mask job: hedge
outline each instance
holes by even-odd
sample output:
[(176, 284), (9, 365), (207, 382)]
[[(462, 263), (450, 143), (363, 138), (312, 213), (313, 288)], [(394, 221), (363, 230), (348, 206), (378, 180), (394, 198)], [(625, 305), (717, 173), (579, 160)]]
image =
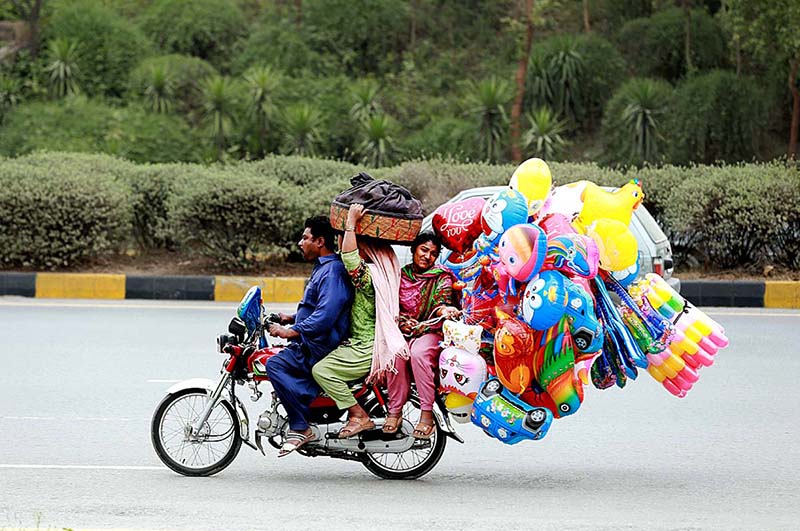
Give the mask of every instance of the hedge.
[[(0, 219), (9, 220), (0, 227), (0, 268), (22, 267), (61, 268), (89, 262), (119, 249), (121, 244), (145, 247), (174, 247), (181, 253), (208, 255), (219, 268), (228, 271), (266, 271), (270, 263), (296, 252), (296, 239), (307, 216), (327, 213), (331, 198), (349, 185), (348, 178), (364, 168), (341, 162), (293, 157), (274, 157), (231, 165), (167, 164), (140, 165), (109, 156), (60, 153), (39, 153), (0, 162)], [(644, 168), (624, 172), (583, 163), (550, 163), (556, 185), (584, 179), (615, 187), (634, 177), (642, 182), (646, 195), (645, 204), (671, 239), (678, 266), (704, 265), (719, 268), (754, 268), (769, 264), (800, 270), (800, 171), (778, 162), (766, 164)], [(427, 213), (460, 191), (471, 187), (506, 184), (514, 166), (420, 160), (370, 171), (375, 177), (389, 179), (410, 189), (422, 202)]]

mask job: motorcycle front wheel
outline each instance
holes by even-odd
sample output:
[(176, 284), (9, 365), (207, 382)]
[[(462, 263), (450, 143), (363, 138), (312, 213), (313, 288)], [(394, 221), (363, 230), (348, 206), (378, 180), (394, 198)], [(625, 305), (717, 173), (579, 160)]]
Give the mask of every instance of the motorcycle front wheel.
[(159, 405), (154, 414), (151, 424), (151, 437), (154, 448), (161, 461), (173, 471), (186, 476), (210, 476), (223, 470), (235, 459), (242, 445), (242, 439), (239, 431), (237, 414), (229, 402), (224, 400), (218, 402), (196, 436), (192, 436), (192, 425), (203, 410), (208, 399), (208, 391), (200, 388), (183, 389), (167, 396)]
[[(403, 480), (418, 479), (432, 470), (439, 461), (445, 449), (446, 443), (446, 436), (437, 421), (436, 427), (430, 439), (418, 439), (410, 449), (402, 453), (367, 453), (363, 464), (373, 474), (383, 479), (392, 479)], [(405, 405), (403, 411), (403, 421), (401, 425), (402, 435), (410, 438), (414, 427), (419, 420), (421, 412), (417, 395), (413, 393)], [(382, 407), (376, 404), (370, 411), (371, 416), (383, 416)]]

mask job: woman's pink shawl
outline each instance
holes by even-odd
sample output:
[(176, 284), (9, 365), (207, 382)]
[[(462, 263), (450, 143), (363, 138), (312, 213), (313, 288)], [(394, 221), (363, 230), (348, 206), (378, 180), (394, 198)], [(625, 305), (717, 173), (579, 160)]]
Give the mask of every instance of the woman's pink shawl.
[(387, 244), (378, 244), (361, 240), (359, 244), (372, 263), (367, 263), (375, 292), (376, 300), (376, 318), (374, 348), (370, 374), (367, 382), (372, 382), (381, 378), (387, 370), (395, 372), (395, 357), (400, 356), (408, 360), (410, 354), (407, 343), (398, 326), (399, 312), (400, 268), (399, 262), (393, 249)]

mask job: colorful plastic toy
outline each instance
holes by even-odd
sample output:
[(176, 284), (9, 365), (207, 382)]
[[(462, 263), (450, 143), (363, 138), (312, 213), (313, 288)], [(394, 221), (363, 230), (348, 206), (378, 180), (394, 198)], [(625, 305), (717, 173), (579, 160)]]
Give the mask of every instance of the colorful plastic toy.
[(530, 224), (521, 224), (510, 227), (501, 237), (498, 246), (498, 252), (499, 258), (508, 274), (513, 278), (521, 282), (527, 282), (541, 270), (545, 260), (545, 256), (548, 251), (548, 243), (544, 231), (536, 225)]
[(537, 158), (532, 158), (525, 161), (517, 167), (512, 176), (509, 183), (509, 187), (522, 193), (528, 201), (529, 209), (529, 214), (534, 214), (541, 208), (550, 191), (552, 184), (552, 176), (549, 168), (544, 160)]
[(475, 399), (471, 414), (471, 421), (491, 436), (506, 444), (512, 445), (524, 440), (540, 440), (547, 434), (554, 415), (547, 409), (543, 407), (530, 406), (504, 388), (500, 380), (496, 378), (490, 378), (481, 387)]

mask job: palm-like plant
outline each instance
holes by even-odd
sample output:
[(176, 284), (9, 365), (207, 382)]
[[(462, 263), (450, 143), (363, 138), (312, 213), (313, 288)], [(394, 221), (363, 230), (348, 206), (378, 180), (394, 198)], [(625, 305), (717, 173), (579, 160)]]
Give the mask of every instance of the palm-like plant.
[(254, 127), (256, 136), (256, 142), (260, 155), (265, 152), (267, 144), (267, 136), (270, 120), (275, 110), (273, 96), (281, 82), (279, 74), (268, 66), (256, 66), (247, 70), (244, 75), (244, 81), (247, 92), (247, 115)]
[(154, 112), (164, 114), (169, 113), (173, 106), (175, 98), (175, 82), (171, 73), (165, 64), (155, 64), (149, 69), (147, 85), (144, 92), (147, 107)]
[(307, 103), (293, 105), (287, 108), (284, 113), (283, 119), (284, 139), (283, 146), (286, 153), (304, 156), (313, 156), (320, 141), (320, 128), (322, 116), (318, 110)]
[(238, 99), (234, 82), (227, 77), (219, 76), (213, 76), (203, 80), (201, 86), (203, 102), (204, 116), (206, 123), (210, 126), (217, 152), (218, 161), (222, 159), (228, 138), (235, 121)]
[(61, 98), (79, 92), (78, 75), (78, 63), (80, 51), (78, 40), (64, 39), (59, 38), (50, 41), (48, 53), (49, 62), (46, 68), (48, 75), (48, 83), (51, 96), (55, 98)]
[(545, 160), (552, 160), (558, 158), (568, 144), (562, 135), (567, 131), (567, 125), (563, 120), (559, 120), (556, 114), (548, 107), (540, 107), (527, 114), (527, 118), (530, 125), (524, 135), (523, 142), (528, 154), (539, 157)]
[(468, 93), (465, 101), (468, 113), (476, 118), (478, 122), (478, 139), (482, 155), (489, 161), (497, 161), (500, 157), (503, 150), (502, 142), (508, 120), (505, 108), (512, 97), (512, 92), (509, 84), (503, 80), (492, 77), (483, 81), (470, 83)]
[(363, 158), (363, 162), (374, 167), (380, 167), (386, 164), (390, 161), (395, 149), (393, 133), (395, 128), (395, 124), (391, 117), (382, 113), (371, 115), (363, 123), (363, 138), (359, 146), (359, 152)]
[(2, 122), (8, 109), (18, 104), (21, 100), (20, 96), (21, 84), (17, 79), (0, 74), (0, 123)]
[(547, 66), (554, 108), (559, 115), (571, 117), (575, 122), (581, 117), (583, 104), (580, 100), (579, 84), (584, 73), (584, 62), (583, 58), (577, 49), (577, 44), (574, 39), (567, 37), (557, 43), (558, 49), (550, 58)]
[(381, 112), (382, 108), (378, 100), (379, 86), (377, 82), (369, 79), (364, 79), (354, 85), (351, 91), (352, 98), (354, 102), (350, 110), (350, 115), (353, 120), (357, 122), (364, 122), (373, 116)]

